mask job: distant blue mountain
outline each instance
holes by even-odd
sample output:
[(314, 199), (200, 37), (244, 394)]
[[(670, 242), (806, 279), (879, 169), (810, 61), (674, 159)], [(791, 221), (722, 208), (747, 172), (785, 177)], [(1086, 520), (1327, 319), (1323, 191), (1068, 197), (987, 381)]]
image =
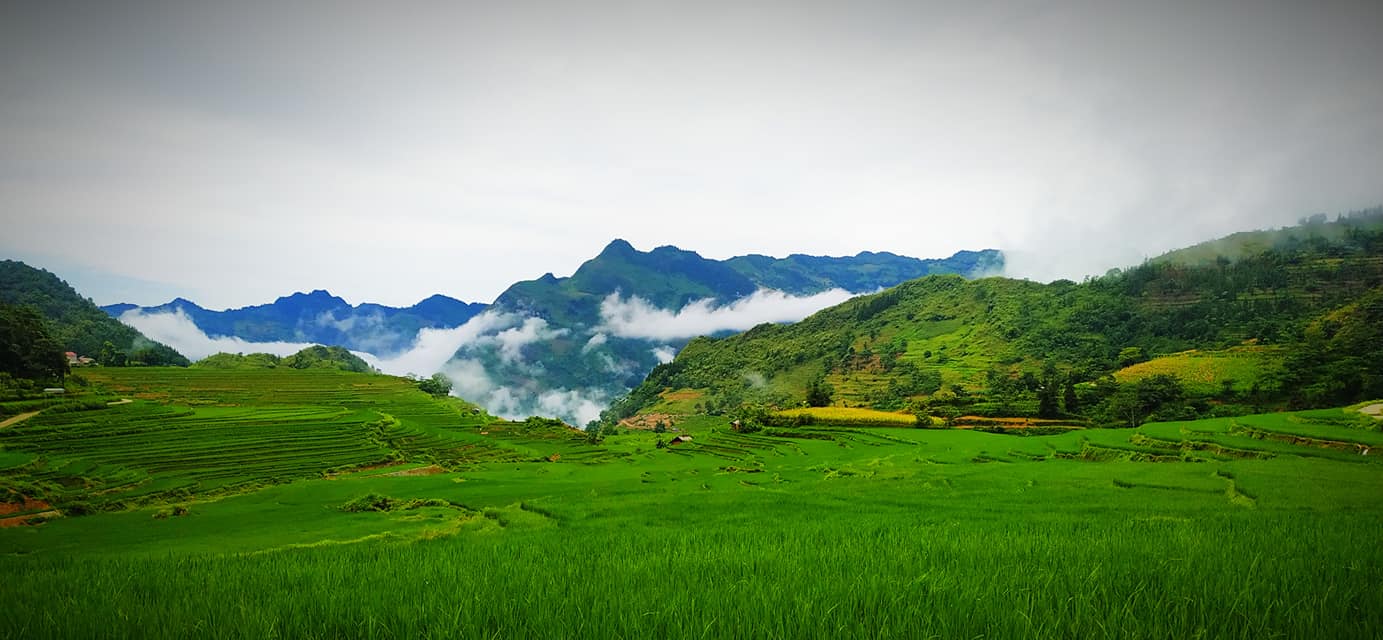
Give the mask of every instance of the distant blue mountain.
[(315, 290), (309, 293), (297, 293), (279, 298), (272, 303), (222, 311), (208, 310), (189, 300), (178, 298), (159, 306), (143, 307), (126, 303), (107, 305), (100, 308), (115, 318), (133, 309), (152, 314), (182, 311), (205, 333), (212, 337), (231, 336), (254, 342), (285, 341), (337, 345), (382, 356), (401, 351), (411, 346), (418, 331), (424, 328), (451, 328), (462, 324), (488, 307), (484, 304), (463, 302), (443, 295), (434, 295), (412, 306), (400, 308), (368, 303), (353, 306), (324, 290)]

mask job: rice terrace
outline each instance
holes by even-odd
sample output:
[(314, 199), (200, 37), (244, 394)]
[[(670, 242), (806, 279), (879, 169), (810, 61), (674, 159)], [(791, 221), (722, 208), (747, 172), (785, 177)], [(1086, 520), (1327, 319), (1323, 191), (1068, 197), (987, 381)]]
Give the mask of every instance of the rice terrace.
[[(6, 487), (51, 497), (54, 505), (18, 505), (43, 524), (0, 529), (7, 579), (3, 633), (9, 637), (842, 637), (1368, 637), (1383, 616), (1383, 560), (1378, 541), (1383, 433), (1349, 408), (1029, 435), (967, 430), (814, 425), (763, 433), (736, 433), (721, 417), (689, 417), (674, 426), (693, 441), (659, 448), (663, 434), (629, 429), (593, 445), (585, 435), (557, 424), (502, 422), (461, 401), (429, 396), (399, 378), (337, 370), (91, 369), (90, 390), (0, 432)], [(90, 515), (50, 518), (51, 508)]]

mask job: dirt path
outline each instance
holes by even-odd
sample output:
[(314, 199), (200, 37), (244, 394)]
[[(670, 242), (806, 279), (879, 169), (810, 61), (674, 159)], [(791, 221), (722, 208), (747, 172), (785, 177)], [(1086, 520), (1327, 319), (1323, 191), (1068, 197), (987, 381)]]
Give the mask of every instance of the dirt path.
[(119, 406), (132, 403), (132, 399), (125, 398), (114, 401), (108, 402), (106, 406)]
[(29, 419), (39, 414), (40, 410), (32, 412), (22, 413), (0, 422), (0, 428), (5, 428)]
[(29, 525), (32, 520), (34, 524), (38, 524), (45, 520), (61, 517), (61, 513), (55, 510), (50, 510), (41, 512), (31, 513), (5, 518), (0, 518), (0, 528), (16, 527)]
[(1383, 403), (1376, 403), (1359, 408), (1359, 412), (1376, 418), (1383, 418)]

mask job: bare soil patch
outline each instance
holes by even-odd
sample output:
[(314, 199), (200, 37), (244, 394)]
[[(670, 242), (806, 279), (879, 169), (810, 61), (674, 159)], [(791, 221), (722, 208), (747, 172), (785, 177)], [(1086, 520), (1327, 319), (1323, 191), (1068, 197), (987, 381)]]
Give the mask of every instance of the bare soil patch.
[(5, 428), (29, 419), (39, 414), (40, 410), (32, 412), (22, 413), (0, 422), (0, 428)]
[(24, 526), (37, 523), (37, 521), (49, 519), (61, 516), (60, 512), (52, 509), (51, 505), (43, 501), (31, 499), (26, 497), (19, 502), (5, 503), (0, 503), (0, 527), (9, 527)]
[(0, 516), (6, 516), (17, 513), (26, 513), (51, 509), (51, 505), (43, 501), (31, 499), (26, 497), (19, 502), (8, 502), (0, 503)]
[(43, 522), (54, 518), (61, 517), (61, 513), (55, 510), (49, 510), (47, 511), (27, 514), (5, 518), (0, 518), (0, 528), (5, 528), (23, 526), (34, 526)]
[(1376, 403), (1359, 408), (1359, 412), (1376, 418), (1383, 419), (1383, 403)]

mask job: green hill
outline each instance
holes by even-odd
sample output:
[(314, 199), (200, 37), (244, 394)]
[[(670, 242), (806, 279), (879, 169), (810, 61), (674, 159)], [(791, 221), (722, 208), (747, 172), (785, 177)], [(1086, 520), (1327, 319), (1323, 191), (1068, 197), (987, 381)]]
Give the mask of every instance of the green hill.
[(235, 354), (225, 353), (214, 354), (193, 364), (194, 368), (227, 370), (288, 368), (295, 369), (327, 369), (365, 373), (376, 372), (369, 364), (343, 347), (314, 345), (282, 358), (275, 355), (266, 353)]
[[(604, 416), (608, 423), (639, 412), (690, 406), (692, 411), (733, 412), (745, 405), (785, 408), (808, 402), (926, 412), (938, 415), (1039, 416), (1134, 424), (1152, 415), (1175, 418), (1269, 405), (1324, 406), (1383, 396), (1383, 229), (1348, 219), (1320, 224), (1311, 242), (1281, 242), (1254, 253), (1198, 264), (1166, 258), (1081, 283), (1059, 281), (1048, 284), (1000, 278), (969, 281), (957, 276), (934, 276), (911, 281), (875, 295), (856, 298), (791, 325), (763, 325), (737, 336), (691, 340), (674, 361), (655, 368), (648, 378)], [(1200, 369), (1117, 379), (1109, 374), (1146, 359), (1192, 350), (1231, 353), (1245, 344), (1271, 348), (1272, 358), (1222, 367), (1218, 378)]]
[(138, 331), (109, 316), (89, 299), (83, 297), (64, 281), (48, 271), (31, 267), (19, 261), (3, 260), (0, 264), (0, 303), (33, 308), (45, 319), (50, 334), (65, 350), (100, 359), (106, 364), (188, 365), (187, 359), (169, 346), (149, 340)]
[(1218, 261), (1233, 260), (1256, 255), (1264, 251), (1277, 249), (1290, 251), (1306, 245), (1325, 247), (1332, 243), (1347, 239), (1349, 235), (1383, 229), (1383, 207), (1376, 207), (1339, 215), (1332, 223), (1324, 213), (1301, 219), (1298, 225), (1278, 229), (1246, 231), (1169, 252), (1152, 261), (1192, 265), (1202, 265)]

